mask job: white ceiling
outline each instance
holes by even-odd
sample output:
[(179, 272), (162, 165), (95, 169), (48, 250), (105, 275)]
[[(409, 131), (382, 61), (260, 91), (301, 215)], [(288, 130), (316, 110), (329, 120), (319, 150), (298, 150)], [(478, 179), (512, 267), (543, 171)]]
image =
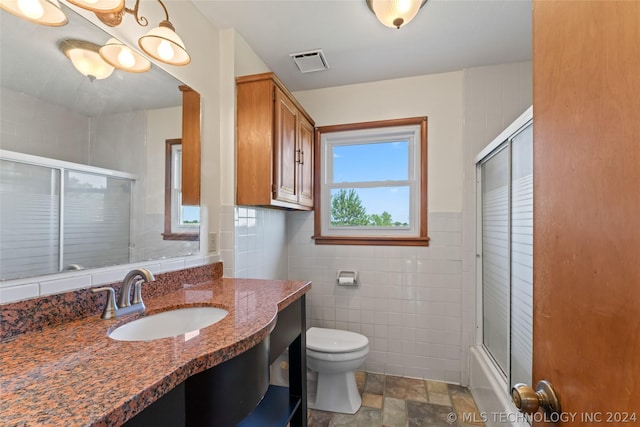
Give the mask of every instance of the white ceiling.
[[(384, 27), (369, 10), (364, 0), (215, 0), (192, 0), (196, 7), (219, 29), (235, 28), (263, 61), (293, 91), (312, 89), (459, 70), (479, 66), (531, 60), (532, 54), (531, 38), (532, 0), (429, 0), (420, 11), (414, 20), (399, 30)], [(330, 70), (301, 74), (288, 54), (322, 48), (330, 66)]]
[[(235, 28), (271, 70), (275, 72), (290, 90), (295, 91), (451, 71), (485, 65), (531, 60), (531, 0), (429, 0), (411, 23), (398, 30), (381, 25), (362, 0), (193, 0), (194, 5), (218, 28)], [(179, 82), (155, 65), (151, 72), (139, 75), (117, 71), (108, 79), (92, 83), (75, 71), (57, 45), (62, 38), (77, 38), (102, 44), (110, 37), (63, 6), (70, 22), (66, 27), (46, 27), (33, 25), (1, 11), (0, 61), (2, 65), (1, 81), (3, 86), (44, 98), (88, 115), (140, 109), (153, 105), (159, 107), (179, 104), (182, 96), (176, 89)], [(330, 67), (327, 71), (301, 74), (288, 54), (322, 48)]]
[(71, 63), (58, 47), (61, 40), (68, 39), (78, 39), (104, 45), (110, 36), (62, 4), (63, 11), (69, 19), (68, 25), (60, 27), (50, 27), (31, 23), (0, 10), (0, 61), (2, 68), (0, 75), (0, 86), (20, 93), (24, 93), (87, 116), (97, 116), (101, 114), (178, 106), (182, 104), (182, 94), (179, 89), (181, 82), (162, 69), (154, 65), (149, 72), (138, 74), (115, 70), (109, 78), (92, 82), (74, 69)]

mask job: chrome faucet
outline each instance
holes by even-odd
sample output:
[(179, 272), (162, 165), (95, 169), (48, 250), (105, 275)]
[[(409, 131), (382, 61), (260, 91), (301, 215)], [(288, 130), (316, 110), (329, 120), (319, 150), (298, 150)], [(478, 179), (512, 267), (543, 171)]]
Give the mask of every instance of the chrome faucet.
[[(144, 268), (138, 268), (130, 271), (125, 277), (122, 284), (118, 303), (116, 305), (115, 296), (115, 290), (111, 287), (103, 287), (90, 290), (95, 293), (104, 291), (108, 292), (107, 300), (101, 318), (105, 319), (109, 319), (132, 313), (141, 312), (145, 310), (145, 306), (141, 294), (141, 287), (143, 283), (154, 281), (155, 279), (152, 273)], [(132, 285), (134, 288), (133, 303), (131, 300), (131, 291)]]
[(68, 271), (82, 270), (85, 268), (81, 265), (77, 264), (69, 264), (65, 266), (64, 267), (61, 271), (63, 272)]
[(124, 278), (118, 302), (118, 307), (122, 308), (131, 306), (130, 293), (132, 285), (134, 288), (134, 304), (138, 303), (143, 304), (141, 296), (141, 287), (142, 283), (154, 281), (155, 279), (152, 273), (143, 268), (139, 268), (130, 271)]

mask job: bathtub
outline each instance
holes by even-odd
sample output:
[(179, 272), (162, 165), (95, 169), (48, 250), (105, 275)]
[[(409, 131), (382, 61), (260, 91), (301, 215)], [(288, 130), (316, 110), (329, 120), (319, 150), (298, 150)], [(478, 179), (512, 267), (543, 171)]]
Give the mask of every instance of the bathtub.
[(531, 427), (524, 415), (517, 411), (506, 390), (510, 390), (505, 378), (495, 365), (493, 361), (482, 346), (472, 346), (470, 350), (470, 389), (474, 398), (483, 421), (487, 427)]

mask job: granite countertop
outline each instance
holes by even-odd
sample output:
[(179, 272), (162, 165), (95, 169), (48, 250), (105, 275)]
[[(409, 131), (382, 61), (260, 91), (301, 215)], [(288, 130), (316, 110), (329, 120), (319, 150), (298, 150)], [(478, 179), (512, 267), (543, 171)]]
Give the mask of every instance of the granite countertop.
[(192, 375), (219, 364), (247, 350), (263, 340), (275, 327), (277, 313), (310, 290), (310, 282), (282, 281), (250, 279), (216, 279), (193, 285), (184, 285), (179, 289), (164, 296), (145, 300), (147, 315), (172, 309), (193, 306), (213, 306), (226, 309), (229, 313), (223, 320), (200, 330), (198, 334), (190, 334), (144, 342), (127, 342), (111, 340), (106, 334), (118, 326), (141, 316), (134, 314), (111, 320), (103, 320), (96, 316), (72, 321), (38, 331), (22, 334), (0, 346), (0, 426), (116, 426), (125, 422)]

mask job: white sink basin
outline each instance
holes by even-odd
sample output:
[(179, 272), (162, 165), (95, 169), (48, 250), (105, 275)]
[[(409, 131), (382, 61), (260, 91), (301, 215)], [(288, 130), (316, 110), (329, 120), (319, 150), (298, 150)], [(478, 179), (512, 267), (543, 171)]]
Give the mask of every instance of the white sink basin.
[(125, 341), (146, 341), (180, 335), (195, 331), (211, 325), (223, 319), (228, 313), (226, 310), (214, 307), (191, 307), (162, 312), (157, 314), (144, 317), (138, 319), (127, 323), (117, 328), (110, 333), (109, 337), (116, 340)]

